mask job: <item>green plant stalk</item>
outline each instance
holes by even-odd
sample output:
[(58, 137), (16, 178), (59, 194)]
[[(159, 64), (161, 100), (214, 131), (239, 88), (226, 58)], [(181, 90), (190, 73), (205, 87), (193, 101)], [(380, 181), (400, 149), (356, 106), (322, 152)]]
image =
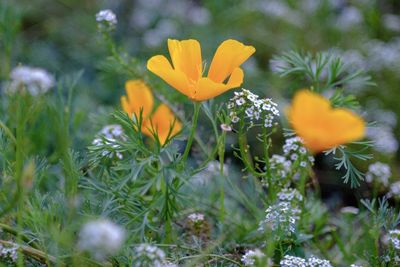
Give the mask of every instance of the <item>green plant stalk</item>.
[[(217, 145), (218, 147), (218, 152), (220, 164), (220, 175), (221, 177), (225, 177), (224, 172), (224, 163), (225, 143), (225, 138), (226, 134), (224, 131), (221, 136), (218, 139), (219, 141)], [(220, 219), (221, 225), (223, 225), (225, 220), (225, 192), (224, 183), (222, 180), (220, 183)]]
[[(23, 115), (25, 114), (23, 109), (26, 103), (23, 100), (23, 96), (18, 95), (16, 101), (17, 99), (17, 114), (16, 137), (16, 144), (15, 167), (15, 173), (14, 173), (17, 186), (18, 201), (17, 202), (17, 212), (16, 216), (17, 226), (17, 243), (21, 244), (23, 239), (20, 233), (22, 233), (23, 229), (22, 213), (23, 211), (23, 195), (24, 193), (22, 177), (22, 171), (24, 160), (23, 150), (24, 146), (25, 122)], [(20, 251), (18, 251), (17, 266), (21, 267), (24, 266), (24, 262), (23, 253)]]
[(188, 138), (185, 150), (182, 157), (182, 162), (185, 164), (191, 148), (195, 132), (197, 127), (198, 117), (201, 105), (201, 103), (199, 102), (194, 102), (194, 112), (191, 130)]
[(246, 134), (243, 130), (244, 126), (244, 123), (241, 119), (240, 127), (238, 135), (238, 139), (240, 156), (245, 167), (250, 173), (256, 177), (260, 177), (264, 175), (264, 174), (258, 172), (254, 169), (250, 153), (248, 149)]

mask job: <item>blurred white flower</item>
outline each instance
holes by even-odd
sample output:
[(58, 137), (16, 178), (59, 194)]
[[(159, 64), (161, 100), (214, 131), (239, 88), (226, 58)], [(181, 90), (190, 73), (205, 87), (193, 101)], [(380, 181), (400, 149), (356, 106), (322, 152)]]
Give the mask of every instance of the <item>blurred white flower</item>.
[(384, 42), (379, 40), (372, 40), (366, 43), (364, 47), (366, 51), (367, 55), (367, 66), (369, 70), (376, 71), (380, 71), (383, 69), (390, 69), (394, 71), (398, 70), (400, 67), (400, 38), (396, 38), (388, 42)]
[(166, 256), (163, 250), (162, 250), (155, 246), (148, 244), (141, 244), (135, 248), (135, 253), (136, 255), (133, 263), (133, 267), (160, 267), (171, 266), (170, 263), (166, 263)]
[(123, 228), (110, 221), (106, 219), (99, 219), (86, 223), (81, 229), (79, 235), (78, 248), (83, 251), (88, 251), (95, 259), (99, 260), (103, 260), (107, 257), (116, 253), (120, 248), (125, 238), (125, 232)]
[(197, 25), (205, 25), (209, 23), (211, 19), (211, 17), (210, 13), (207, 8), (201, 7), (196, 7), (197, 6), (190, 8), (190, 9), (187, 15), (189, 20), (193, 23)]
[(391, 170), (389, 165), (384, 163), (378, 162), (372, 164), (368, 166), (368, 171), (365, 176), (366, 182), (371, 183), (374, 181), (376, 181), (384, 185), (384, 186), (388, 186), (389, 184), (389, 179), (391, 176)]
[(22, 91), (27, 90), (29, 94), (33, 95), (37, 95), (45, 93), (54, 86), (55, 82), (54, 77), (45, 70), (40, 68), (34, 68), (26, 66), (18, 66), (12, 70), (10, 74), (11, 80), (8, 90), (9, 92), (14, 93), (21, 90)]
[(99, 24), (98, 23), (99, 27), (104, 28), (104, 27), (108, 28), (112, 28), (116, 26), (117, 22), (117, 18), (115, 14), (109, 9), (99, 11), (96, 15), (96, 20)]
[(193, 213), (188, 216), (188, 220), (189, 220), (194, 223), (196, 223), (204, 221), (204, 214), (200, 213)]
[(400, 181), (393, 183), (390, 185), (390, 189), (388, 195), (390, 197), (394, 197), (399, 198), (400, 196)]
[(243, 255), (241, 259), (242, 263), (246, 266), (255, 266), (257, 260), (259, 260), (264, 257), (265, 257), (265, 254), (260, 251), (259, 249), (254, 249), (256, 250), (249, 250)]
[(400, 16), (392, 14), (384, 14), (383, 17), (383, 24), (387, 29), (398, 32), (400, 31)]
[(374, 141), (374, 148), (378, 151), (385, 154), (392, 154), (396, 152), (397, 152), (399, 144), (393, 132), (391, 127), (383, 126), (379, 126), (381, 127), (371, 127), (367, 128), (367, 136), (370, 140)]
[(363, 17), (359, 9), (353, 6), (349, 6), (349, 7), (344, 8), (340, 14), (337, 18), (336, 26), (341, 29), (343, 29), (347, 30), (359, 25), (363, 22)]
[(352, 214), (357, 215), (359, 213), (359, 209), (355, 207), (349, 206), (341, 208), (340, 212), (346, 214)]

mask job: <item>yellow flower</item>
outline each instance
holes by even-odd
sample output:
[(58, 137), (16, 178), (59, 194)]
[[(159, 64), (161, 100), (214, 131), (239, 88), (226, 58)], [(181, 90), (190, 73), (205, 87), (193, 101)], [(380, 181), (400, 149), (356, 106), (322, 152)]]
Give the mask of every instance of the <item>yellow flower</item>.
[(154, 56), (147, 61), (147, 68), (162, 79), (171, 86), (194, 101), (202, 101), (213, 98), (233, 88), (237, 88), (242, 84), (244, 75), (243, 71), (239, 66), (243, 63), (255, 52), (255, 48), (251, 46), (247, 46), (235, 40), (230, 39), (225, 41), (218, 47), (210, 66), (207, 77), (202, 77), (204, 72), (200, 44), (197, 40), (192, 39), (179, 41), (178, 40), (168, 39), (168, 47), (172, 65), (165, 56), (161, 55)]
[(302, 138), (307, 148), (315, 153), (319, 152), (350, 142), (358, 140), (364, 137), (365, 133), (365, 123), (363, 119), (351, 111), (343, 108), (332, 108), (329, 101), (320, 95), (307, 90), (300, 90), (295, 96), (291, 106), (288, 110), (288, 118), (297, 135)]
[[(165, 143), (167, 139), (177, 134), (182, 128), (182, 124), (177, 119), (167, 105), (161, 103), (153, 113), (154, 103), (154, 99), (150, 88), (141, 80), (131, 80), (126, 82), (125, 87), (127, 96), (121, 96), (121, 104), (124, 111), (131, 117), (135, 114), (136, 117), (139, 118), (141, 109), (142, 111), (142, 116), (143, 120), (141, 130), (144, 134), (153, 138), (153, 133), (157, 133), (161, 146)], [(171, 132), (170, 129), (173, 124)]]

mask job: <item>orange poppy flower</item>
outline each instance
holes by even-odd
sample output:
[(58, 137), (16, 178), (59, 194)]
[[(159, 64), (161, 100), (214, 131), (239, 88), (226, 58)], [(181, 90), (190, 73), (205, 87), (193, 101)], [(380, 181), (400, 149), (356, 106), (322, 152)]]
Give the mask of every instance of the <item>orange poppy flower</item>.
[[(150, 88), (141, 80), (131, 80), (126, 82), (125, 87), (127, 96), (121, 96), (121, 104), (124, 111), (131, 117), (132, 117), (134, 113), (137, 118), (140, 116), (140, 112), (142, 109), (142, 116), (143, 120), (141, 130), (144, 134), (153, 138), (153, 132), (157, 133), (159, 141), (163, 145), (169, 137), (176, 135), (182, 128), (182, 124), (178, 121), (168, 106), (164, 104), (159, 105), (153, 113), (154, 103), (154, 99)], [(173, 124), (171, 132), (170, 129)]]
[(365, 123), (363, 119), (351, 111), (343, 108), (332, 108), (329, 100), (320, 95), (307, 90), (300, 90), (295, 96), (292, 103), (287, 112), (289, 121), (298, 136), (302, 138), (307, 148), (315, 153), (323, 151), (346, 143), (358, 140), (364, 137), (365, 133)]
[(168, 39), (168, 47), (172, 65), (165, 56), (161, 55), (154, 56), (147, 61), (147, 68), (162, 79), (171, 86), (194, 101), (204, 101), (215, 97), (231, 89), (239, 87), (242, 84), (244, 75), (243, 71), (239, 66), (243, 63), (255, 52), (255, 48), (251, 46), (247, 46), (235, 40), (230, 39), (225, 41), (218, 47), (210, 66), (207, 77), (203, 77), (203, 63), (200, 44), (197, 40), (190, 39), (181, 41)]

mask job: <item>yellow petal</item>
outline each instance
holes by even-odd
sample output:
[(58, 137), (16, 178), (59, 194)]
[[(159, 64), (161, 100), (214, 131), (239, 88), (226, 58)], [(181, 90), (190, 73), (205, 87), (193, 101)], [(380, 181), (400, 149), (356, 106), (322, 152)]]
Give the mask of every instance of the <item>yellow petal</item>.
[(200, 45), (198, 41), (193, 39), (178, 41), (179, 40), (168, 39), (168, 48), (172, 61), (174, 70), (179, 70), (186, 74), (189, 79), (193, 81), (197, 81), (202, 75), (202, 62), (201, 49)]
[[(164, 144), (168, 137), (171, 137), (177, 134), (182, 128), (182, 124), (177, 120), (175, 116), (171, 110), (168, 106), (164, 104), (160, 104), (156, 111), (152, 115), (150, 121), (146, 123), (149, 130), (157, 133), (159, 140), (162, 145)], [(172, 131), (171, 128), (172, 124), (173, 126)]]
[(125, 83), (125, 91), (126, 89), (128, 103), (125, 102), (124, 105), (128, 104), (130, 108), (130, 112), (135, 114), (138, 117), (140, 114), (141, 109), (143, 109), (142, 117), (145, 118), (152, 112), (154, 102), (152, 93), (149, 87), (141, 80), (130, 80)]
[(174, 70), (169, 62), (166, 57), (161, 55), (156, 55), (158, 56), (154, 56), (148, 60), (147, 65), (148, 70), (152, 72), (158, 76), (171, 86), (186, 96), (190, 97), (194, 94), (193, 85), (190, 84), (188, 79), (185, 73), (179, 70)]
[(236, 68), (233, 72), (227, 84), (221, 83), (217, 83), (208, 78), (201, 78), (198, 82), (196, 87), (196, 91), (193, 100), (198, 101), (202, 101), (210, 99), (215, 97), (229, 90), (237, 87), (241, 85), (244, 76), (243, 72), (240, 68)]
[(220, 83), (224, 81), (231, 73), (251, 56), (255, 52), (255, 48), (251, 46), (247, 46), (235, 40), (230, 39), (223, 42), (218, 48), (211, 63), (210, 68), (208, 73), (208, 77), (215, 82)]
[(304, 141), (306, 146), (313, 152), (319, 152), (325, 150), (363, 138), (365, 134), (365, 123), (362, 118), (351, 111), (343, 108), (332, 108), (328, 100), (319, 95), (307, 90), (302, 90), (295, 95), (292, 105), (288, 110), (288, 117), (295, 131)]
[(128, 100), (126, 96), (123, 96), (119, 99), (121, 100), (121, 104), (122, 108), (124, 111), (125, 112), (130, 116), (132, 116), (133, 112), (129, 104)]

